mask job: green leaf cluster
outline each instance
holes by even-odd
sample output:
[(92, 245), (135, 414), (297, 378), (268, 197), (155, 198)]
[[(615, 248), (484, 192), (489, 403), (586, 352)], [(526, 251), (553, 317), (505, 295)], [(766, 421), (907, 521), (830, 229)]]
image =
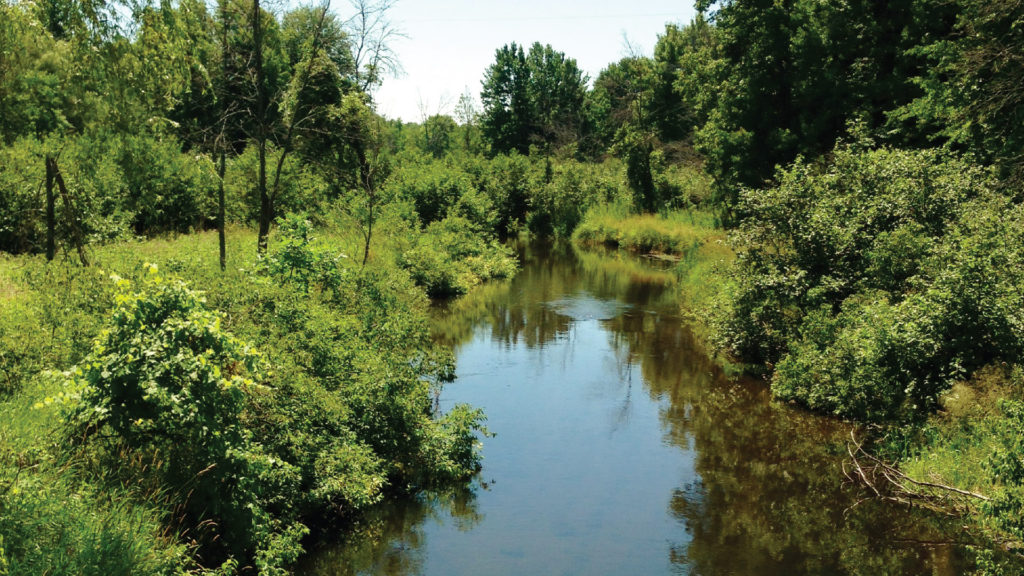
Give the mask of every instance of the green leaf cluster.
[(1021, 290), (1023, 286), (1019, 207), (996, 192), (992, 174), (942, 152), (839, 147), (830, 162), (798, 162), (777, 175), (779, 186), (744, 192), (740, 203), (747, 215), (733, 237), (738, 254), (724, 311), (717, 319), (721, 343), (743, 359), (775, 367), (771, 386), (776, 396), (844, 416), (875, 420), (920, 416), (935, 407), (940, 394), (953, 383), (992, 361), (1017, 362), (1024, 350)]

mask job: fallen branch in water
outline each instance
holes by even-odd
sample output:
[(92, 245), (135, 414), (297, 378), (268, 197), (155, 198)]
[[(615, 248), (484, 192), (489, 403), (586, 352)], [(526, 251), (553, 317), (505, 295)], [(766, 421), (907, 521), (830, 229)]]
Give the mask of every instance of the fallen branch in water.
[(848, 470), (845, 462), (842, 467), (844, 475), (851, 482), (861, 484), (869, 488), (877, 498), (896, 502), (910, 506), (917, 505), (939, 512), (951, 515), (961, 515), (969, 511), (973, 501), (990, 501), (988, 496), (944, 484), (917, 480), (907, 475), (894, 466), (885, 462), (866, 451), (851, 430), (851, 443), (847, 447), (852, 469)]

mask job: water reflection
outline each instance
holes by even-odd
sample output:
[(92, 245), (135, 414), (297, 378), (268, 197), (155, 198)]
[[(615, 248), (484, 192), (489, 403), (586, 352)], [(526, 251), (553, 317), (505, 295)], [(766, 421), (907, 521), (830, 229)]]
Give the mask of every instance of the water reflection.
[(958, 547), (945, 543), (932, 517), (871, 502), (856, 505), (858, 493), (841, 485), (841, 446), (847, 432), (842, 425), (770, 403), (761, 383), (725, 380), (677, 315), (676, 278), (669, 265), (622, 256), (527, 245), (520, 247), (524, 270), (512, 282), (493, 284), (436, 310), (436, 337), (456, 348), (459, 379), (445, 391), (443, 402), (465, 402), (484, 407), (498, 436), (487, 441), (481, 483), (460, 499), (425, 498), (379, 510), (362, 536), (313, 556), (309, 572), (325, 574), (959, 574)]

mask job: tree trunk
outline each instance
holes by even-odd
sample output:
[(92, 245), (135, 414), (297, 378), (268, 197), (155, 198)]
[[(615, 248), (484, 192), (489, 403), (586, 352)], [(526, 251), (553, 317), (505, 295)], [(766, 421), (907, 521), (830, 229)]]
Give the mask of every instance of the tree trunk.
[(87, 268), (89, 264), (86, 253), (78, 216), (71, 199), (70, 194), (54, 157), (47, 158), (48, 170), (52, 175), (56, 183), (64, 205), (66, 213), (66, 217), (70, 224), (72, 236), (72, 240), (77, 250), (81, 264)]
[(376, 199), (375, 192), (375, 184), (373, 180), (372, 168), (366, 153), (366, 142), (359, 140), (355, 143), (354, 147), (359, 165), (360, 179), (366, 195), (367, 207), (367, 219), (364, 223), (364, 252), (362, 262), (363, 267), (368, 260), (369, 253), (375, 216), (374, 212)]
[(220, 153), (220, 159), (218, 172), (219, 176), (218, 205), (218, 221), (219, 261), (222, 272), (226, 270), (226, 203), (224, 183), (225, 171), (225, 160), (226, 152), (222, 145)]
[(55, 228), (56, 224), (55, 215), (54, 176), (51, 164), (52, 160), (48, 155), (45, 159), (46, 177), (46, 225), (47, 229), (46, 244), (46, 255), (47, 261), (52, 261), (55, 255)]
[(270, 226), (273, 216), (273, 204), (267, 190), (266, 169), (267, 122), (266, 111), (266, 90), (263, 65), (263, 42), (262, 17), (259, 0), (253, 0), (253, 23), (254, 59), (256, 78), (256, 119), (258, 158), (258, 180), (257, 184), (260, 201), (260, 206), (257, 251), (259, 255), (266, 255)]

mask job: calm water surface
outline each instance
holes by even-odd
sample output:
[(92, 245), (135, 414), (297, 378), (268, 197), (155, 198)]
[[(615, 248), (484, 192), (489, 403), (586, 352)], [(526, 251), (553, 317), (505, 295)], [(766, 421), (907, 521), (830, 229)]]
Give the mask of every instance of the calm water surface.
[(675, 276), (668, 265), (617, 254), (600, 254), (534, 245), (521, 247), (522, 271), (513, 281), (491, 284), (437, 311), (434, 327), (438, 338), (455, 346), (459, 376), (439, 397), (441, 410), (461, 402), (484, 408), (493, 437), (485, 440), (483, 473), (469, 490), (433, 495), (384, 507), (372, 514), (348, 540), (314, 551), (303, 570), (316, 575), (452, 575), (871, 574), (960, 574), (959, 551), (933, 526), (934, 520), (896, 507), (869, 502), (854, 506), (861, 493), (843, 485), (841, 467), (848, 427), (771, 403), (763, 383), (728, 380), (703, 353), (679, 313)]

